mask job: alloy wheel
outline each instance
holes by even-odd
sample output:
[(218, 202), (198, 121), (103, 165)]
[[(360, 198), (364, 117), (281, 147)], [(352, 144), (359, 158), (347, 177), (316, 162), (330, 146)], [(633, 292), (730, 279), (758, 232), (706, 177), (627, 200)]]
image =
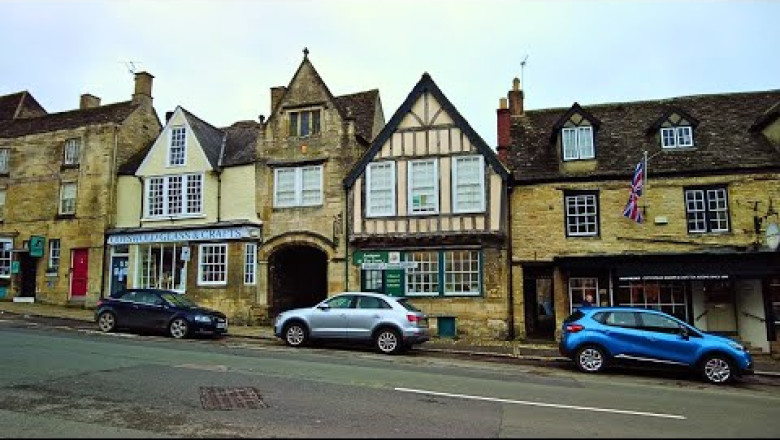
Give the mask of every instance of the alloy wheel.
[(704, 373), (707, 380), (714, 383), (724, 383), (731, 379), (731, 369), (728, 361), (718, 357), (714, 357), (707, 360), (704, 366)]
[(589, 372), (596, 372), (600, 370), (603, 366), (604, 360), (602, 353), (598, 349), (589, 347), (581, 351), (579, 355), (578, 360), (580, 366), (582, 370)]
[(183, 338), (187, 335), (188, 329), (188, 324), (182, 319), (180, 318), (173, 321), (170, 325), (170, 334), (175, 338), (179, 339)]
[(298, 346), (302, 345), (305, 340), (305, 330), (299, 325), (292, 325), (287, 328), (285, 335), (286, 342), (290, 345), (293, 346)]
[(395, 332), (389, 330), (381, 331), (377, 338), (376, 345), (379, 350), (384, 353), (392, 353), (397, 351), (399, 345), (399, 341), (398, 337)]
[(101, 331), (106, 332), (110, 332), (114, 330), (116, 321), (114, 315), (109, 312), (105, 312), (99, 316), (98, 325)]

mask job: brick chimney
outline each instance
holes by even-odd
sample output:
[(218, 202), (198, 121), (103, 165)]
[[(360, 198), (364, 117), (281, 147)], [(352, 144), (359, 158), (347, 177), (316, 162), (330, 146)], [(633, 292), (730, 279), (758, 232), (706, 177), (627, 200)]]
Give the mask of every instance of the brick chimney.
[(497, 152), (500, 162), (507, 164), (508, 162), (508, 155), (511, 142), (510, 134), (511, 120), (510, 110), (508, 107), (507, 98), (500, 98), (499, 107), (497, 110)]
[(514, 77), (512, 90), (508, 92), (509, 108), (511, 116), (518, 116), (524, 114), (524, 108), (523, 104), (524, 98), (524, 93), (520, 86), (520, 80)]
[(98, 107), (100, 106), (101, 98), (90, 94), (82, 94), (80, 98), (79, 108), (80, 110)]
[(277, 105), (280, 101), (283, 95), (286, 91), (286, 87), (282, 86), (276, 87), (270, 87), (271, 95), (271, 112), (273, 112)]
[(146, 72), (135, 73), (135, 86), (134, 93), (132, 96), (132, 103), (140, 105), (148, 110), (152, 110), (152, 88), (154, 76)]

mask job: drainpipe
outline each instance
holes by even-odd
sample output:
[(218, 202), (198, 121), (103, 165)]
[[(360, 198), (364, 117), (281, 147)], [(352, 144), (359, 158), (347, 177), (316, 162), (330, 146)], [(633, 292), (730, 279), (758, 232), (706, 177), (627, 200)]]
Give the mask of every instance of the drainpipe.
[(514, 302), (513, 271), (513, 252), (512, 231), (511, 222), (512, 218), (511, 213), (511, 194), (514, 187), (511, 182), (512, 177), (511, 174), (507, 180), (506, 194), (507, 218), (507, 224), (506, 222), (508, 247), (507, 252), (509, 284), (508, 285), (508, 299), (509, 303), (508, 314), (508, 319), (509, 329), (508, 336), (511, 341), (515, 338), (514, 317), (515, 317)]
[[(110, 201), (109, 205), (110, 209), (107, 214), (109, 218), (108, 222), (108, 226), (114, 226), (116, 222), (116, 196), (117, 190), (116, 186), (117, 178), (117, 167), (118, 133), (119, 127), (114, 124), (114, 144), (112, 150), (112, 162), (109, 187), (110, 189), (108, 196)], [(104, 254), (102, 259), (101, 276), (100, 297), (102, 300), (105, 296), (106, 269), (107, 261), (110, 257), (107, 240), (107, 236), (104, 231), (104, 237), (103, 250)]]
[(350, 229), (349, 224), (351, 220), (349, 206), (350, 206), (349, 199), (349, 188), (345, 188), (345, 201), (346, 205), (345, 210), (345, 238), (345, 291), (349, 291), (349, 233)]
[(218, 224), (221, 219), (221, 179), (223, 160), (225, 149), (227, 137), (227, 133), (224, 133), (223, 136), (220, 149), (220, 153), (218, 159), (218, 164), (216, 170), (217, 179), (218, 183), (217, 194), (217, 218), (216, 220)]
[(144, 199), (145, 199), (144, 195), (145, 191), (143, 178), (140, 176), (136, 176), (138, 179), (140, 183), (141, 187), (140, 200), (141, 198), (139, 217), (139, 221), (138, 228), (142, 227), (142, 222), (144, 210)]

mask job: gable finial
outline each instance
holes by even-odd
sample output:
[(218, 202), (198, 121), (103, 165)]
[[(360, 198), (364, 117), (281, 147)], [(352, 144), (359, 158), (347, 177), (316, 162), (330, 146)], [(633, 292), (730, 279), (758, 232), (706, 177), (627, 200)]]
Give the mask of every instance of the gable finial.
[(307, 58), (308, 58), (309, 51), (307, 47), (304, 47), (303, 52), (305, 60)]

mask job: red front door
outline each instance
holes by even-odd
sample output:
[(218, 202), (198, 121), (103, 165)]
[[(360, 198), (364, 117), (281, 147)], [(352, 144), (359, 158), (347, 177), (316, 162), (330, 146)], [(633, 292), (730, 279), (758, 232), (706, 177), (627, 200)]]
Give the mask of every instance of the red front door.
[(72, 260), (71, 285), (70, 289), (71, 293), (71, 297), (81, 297), (86, 296), (88, 279), (88, 249), (74, 249), (72, 252)]

